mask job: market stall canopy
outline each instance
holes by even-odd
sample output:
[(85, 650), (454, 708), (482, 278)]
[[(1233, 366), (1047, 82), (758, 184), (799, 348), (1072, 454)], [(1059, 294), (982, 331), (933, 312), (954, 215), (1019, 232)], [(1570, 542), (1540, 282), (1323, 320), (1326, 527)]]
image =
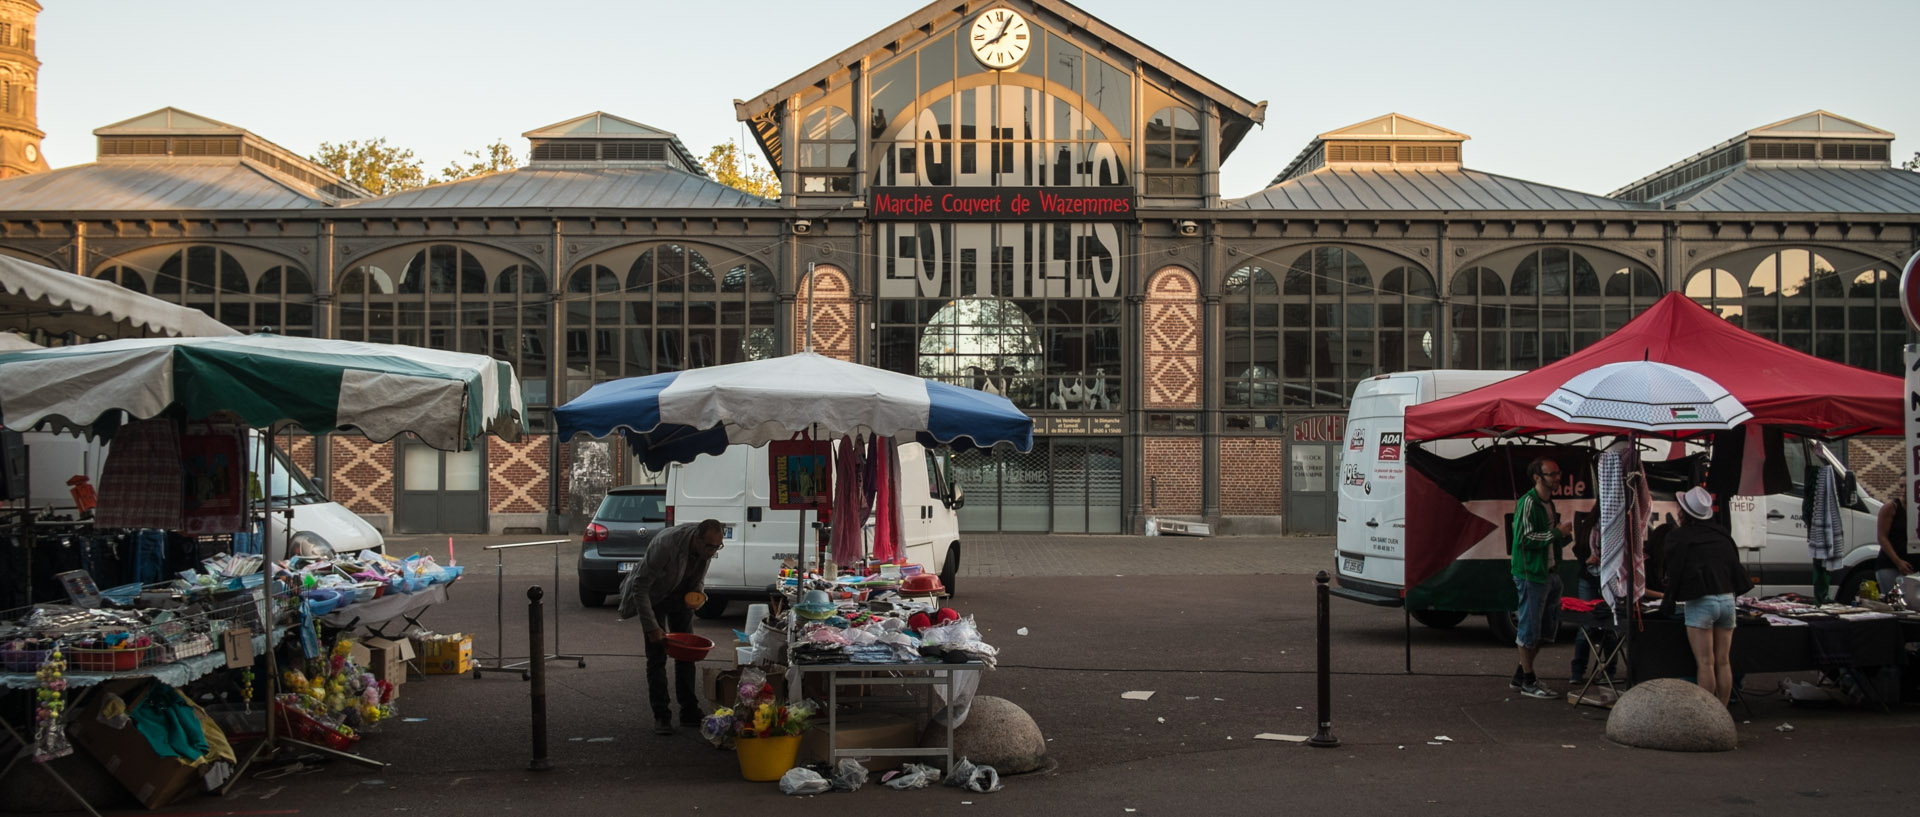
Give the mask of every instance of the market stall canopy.
[(718, 455), (730, 444), (759, 445), (807, 433), (820, 440), (865, 433), (914, 440), (929, 446), (948, 444), (960, 449), (1010, 443), (1022, 452), (1032, 449), (1032, 421), (1004, 397), (804, 352), (782, 357), (604, 382), (554, 411), (561, 440), (580, 432), (600, 437), (621, 431), (650, 468), (662, 468), (673, 462), (690, 462), (701, 453)]
[(133, 291), (112, 282), (84, 277), (0, 254), (0, 329), (27, 331), (42, 329), (54, 334), (75, 333), (83, 337), (110, 336), (221, 337), (241, 334), (195, 308), (174, 304)]
[(512, 366), (490, 357), (407, 346), (259, 334), (226, 338), (154, 338), (108, 341), (61, 348), (0, 354), (0, 423), (17, 430), (47, 426), (57, 430), (87, 431), (118, 424), (120, 411), (145, 420), (178, 405), (191, 420), (230, 410), (249, 426), (276, 430), (293, 424), (313, 433), (352, 429), (379, 443), (409, 431), (441, 450), (464, 450), (482, 433), (517, 440), (526, 410)]
[(1679, 293), (1670, 293), (1615, 332), (1561, 361), (1467, 393), (1408, 408), (1405, 429), (1408, 440), (1558, 433), (1611, 433), (1618, 429), (1567, 422), (1537, 408), (1550, 393), (1582, 372), (1610, 363), (1643, 359), (1666, 363), (1703, 374), (1722, 385), (1753, 415), (1750, 424), (1780, 426), (1806, 436), (1836, 438), (1857, 435), (1903, 435), (1903, 381), (1899, 378), (1825, 360), (1767, 340), (1734, 325)]

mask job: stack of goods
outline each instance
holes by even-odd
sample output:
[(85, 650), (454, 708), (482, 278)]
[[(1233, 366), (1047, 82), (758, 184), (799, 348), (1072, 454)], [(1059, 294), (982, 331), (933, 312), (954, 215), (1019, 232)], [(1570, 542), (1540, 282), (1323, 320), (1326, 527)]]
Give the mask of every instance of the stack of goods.
[(792, 607), (794, 626), (789, 658), (795, 663), (964, 663), (978, 661), (992, 666), (997, 659), (997, 650), (982, 640), (971, 616), (927, 602), (900, 599), (869, 602), (833, 599), (831, 589), (818, 587), (801, 592)]
[(1823, 605), (1796, 594), (1756, 599), (1740, 598), (1736, 602), (1743, 612), (1750, 610), (1760, 615), (1770, 624), (1782, 626), (1805, 626), (1813, 622), (1841, 620), (1855, 621), (1902, 617), (1917, 615), (1908, 611), (1895, 611), (1880, 602), (1861, 602), (1859, 606), (1833, 603)]
[[(64, 605), (40, 605), (0, 614), (0, 670), (30, 674), (49, 658), (56, 647), (63, 650), (69, 671), (79, 673), (125, 672), (196, 658), (214, 652), (224, 631), (236, 625), (234, 602), (216, 594), (198, 593), (183, 596), (165, 590), (145, 593), (126, 606), (107, 601), (93, 608)], [(241, 593), (240, 612), (252, 612), (250, 596)]]
[(357, 603), (369, 601), (386, 595), (416, 593), (436, 584), (451, 583), (459, 578), (464, 568), (440, 566), (432, 557), (418, 554), (404, 558), (391, 557), (371, 551), (364, 551), (354, 556), (296, 557), (276, 567), (276, 576), (291, 586), (298, 587), (311, 613), (317, 616)]

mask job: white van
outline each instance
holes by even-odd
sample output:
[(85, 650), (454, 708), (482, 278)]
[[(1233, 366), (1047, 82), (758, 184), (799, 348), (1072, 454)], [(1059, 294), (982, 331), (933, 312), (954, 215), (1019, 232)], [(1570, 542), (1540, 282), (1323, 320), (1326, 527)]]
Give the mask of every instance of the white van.
[[(309, 476), (281, 452), (275, 450), (270, 490), (275, 510), (289, 509), (291, 516), (276, 512), (270, 525), (268, 555), (275, 560), (284, 559), (289, 528), (293, 533), (311, 532), (323, 538), (337, 552), (356, 552), (363, 549), (383, 550), (384, 540), (380, 532), (353, 512), (330, 500), (313, 482)], [(76, 435), (45, 432), (24, 432), (29, 466), (29, 506), (72, 509), (74, 503), (67, 482), (73, 475), (86, 475), (97, 490), (102, 466), (107, 455), (108, 444)], [(250, 434), (253, 443), (249, 467), (255, 475), (264, 473), (267, 448), (259, 434)]]
[[(1512, 371), (1436, 370), (1380, 375), (1358, 384), (1351, 405), (1342, 460), (1336, 533), (1336, 595), (1376, 605), (1407, 607), (1414, 619), (1428, 626), (1451, 627), (1471, 615), (1485, 615), (1497, 638), (1511, 640), (1514, 593), (1510, 580), (1508, 522), (1518, 495), (1529, 488), (1523, 465), (1545, 452), (1583, 462), (1561, 462), (1563, 470), (1583, 476), (1565, 481), (1556, 503), (1565, 519), (1596, 506), (1584, 466), (1590, 452), (1478, 440), (1441, 440), (1422, 445), (1422, 450), (1453, 461), (1473, 455), (1501, 459), (1485, 468), (1497, 478), (1476, 483), (1473, 494), (1461, 504), (1466, 513), (1484, 522), (1481, 536), (1447, 568), (1404, 594), (1405, 539), (1408, 524), (1460, 524), (1429, 519), (1407, 519), (1406, 484), (1409, 454), (1403, 437), (1406, 408), (1459, 394), (1520, 374)], [(1807, 458), (1845, 470), (1829, 449), (1818, 442), (1789, 438), (1783, 448), (1795, 483), (1790, 492), (1763, 497), (1735, 496), (1729, 501), (1731, 530), (1744, 555), (1758, 594), (1812, 591), (1812, 573), (1801, 510), (1802, 482)], [(1880, 503), (1862, 496), (1847, 479), (1842, 525), (1848, 552), (1835, 584), (1836, 598), (1852, 598), (1862, 580), (1870, 578), (1877, 545), (1876, 517)], [(1670, 496), (1655, 493), (1654, 522), (1661, 522), (1678, 511)]]
[[(703, 455), (690, 463), (672, 465), (667, 472), (667, 511), (669, 524), (713, 518), (727, 524), (726, 545), (709, 566), (705, 589), (712, 599), (764, 600), (784, 560), (797, 559), (802, 535), (798, 529), (802, 511), (768, 509), (771, 497), (767, 448), (735, 445), (718, 456)], [(906, 561), (937, 572), (947, 591), (955, 591), (961, 555), (957, 512), (963, 502), (957, 487), (949, 483), (944, 453), (931, 452), (915, 442), (898, 445), (901, 519)], [(806, 512), (805, 547), (815, 547), (819, 533), (813, 512)], [(724, 608), (717, 605), (703, 613), (716, 617)]]

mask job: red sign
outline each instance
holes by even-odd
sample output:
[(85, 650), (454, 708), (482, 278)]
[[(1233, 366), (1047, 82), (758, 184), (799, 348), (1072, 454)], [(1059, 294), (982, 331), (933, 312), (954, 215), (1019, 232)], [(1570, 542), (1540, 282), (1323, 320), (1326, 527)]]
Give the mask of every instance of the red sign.
[(1900, 281), (1900, 300), (1903, 311), (1911, 327), (1920, 330), (1920, 252), (1916, 252), (1905, 265)]
[(1343, 435), (1345, 418), (1340, 415), (1325, 415), (1298, 420), (1293, 427), (1293, 442), (1339, 442)]
[(869, 218), (875, 220), (1018, 222), (1023, 221), (1130, 221), (1136, 219), (1132, 187), (1034, 187), (1012, 188), (910, 187), (876, 187), (869, 194)]
[(1401, 459), (1404, 434), (1400, 432), (1382, 432), (1380, 436), (1377, 459), (1381, 461), (1397, 461)]

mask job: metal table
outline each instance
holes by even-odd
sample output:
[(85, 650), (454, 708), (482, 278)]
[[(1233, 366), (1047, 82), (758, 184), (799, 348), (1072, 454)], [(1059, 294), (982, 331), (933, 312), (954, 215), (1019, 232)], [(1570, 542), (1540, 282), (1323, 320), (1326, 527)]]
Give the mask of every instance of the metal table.
[[(983, 662), (973, 661), (965, 663), (922, 662), (908, 663), (832, 663), (796, 664), (792, 667), (799, 672), (801, 682), (795, 689), (803, 688), (805, 675), (825, 673), (828, 677), (827, 723), (829, 761), (834, 762), (843, 757), (924, 757), (939, 756), (944, 758), (943, 771), (951, 770), (954, 758), (954, 730), (948, 727), (946, 745), (940, 748), (924, 747), (889, 748), (843, 748), (838, 743), (838, 715), (841, 687), (907, 687), (912, 686), (945, 687), (945, 699), (951, 706), (957, 672), (981, 672), (987, 668)], [(930, 720), (933, 713), (932, 695), (928, 695), (926, 712)], [(848, 700), (876, 700), (873, 696), (849, 696)]]

